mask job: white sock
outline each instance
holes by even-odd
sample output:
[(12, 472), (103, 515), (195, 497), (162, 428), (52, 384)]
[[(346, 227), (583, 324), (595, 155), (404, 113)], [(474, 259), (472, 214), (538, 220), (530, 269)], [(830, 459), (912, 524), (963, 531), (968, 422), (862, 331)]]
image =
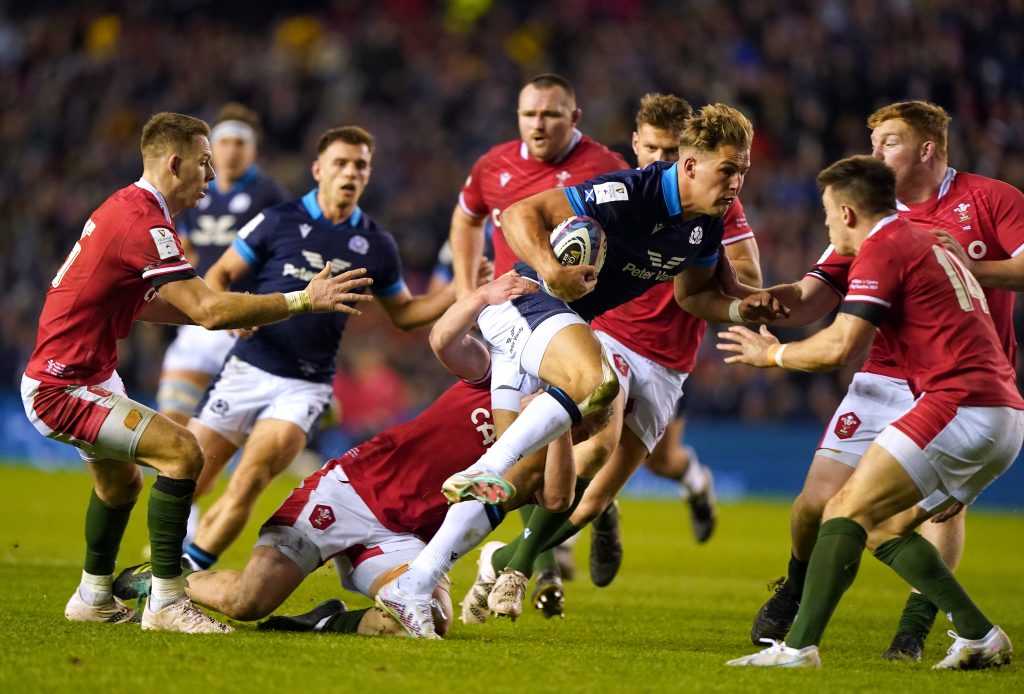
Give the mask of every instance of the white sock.
[(187, 548), (192, 542), (194, 542), (200, 518), (200, 509), (198, 504), (193, 503), (190, 510), (190, 514), (187, 521), (186, 534), (182, 546)]
[(568, 429), (572, 423), (571, 416), (559, 402), (548, 393), (543, 393), (532, 401), (528, 406), (480, 459), (469, 470), (484, 470), (497, 475), (503, 475), (521, 458), (547, 445)]
[(683, 446), (689, 459), (689, 463), (681, 481), (684, 487), (689, 491), (690, 495), (696, 494), (701, 492), (705, 489), (707, 482), (707, 477), (704, 467), (700, 464), (695, 450), (689, 446)]
[(484, 505), (477, 501), (464, 501), (454, 505), (449, 509), (439, 530), (411, 564), (408, 570), (399, 577), (397, 585), (403, 590), (425, 596), (431, 595), (438, 582), (451, 567), (454, 561), (470, 552), (486, 538), (492, 530)]
[(185, 594), (185, 578), (181, 576), (165, 579), (152, 576), (152, 583), (151, 594), (149, 599), (150, 607), (153, 611), (158, 611), (169, 605), (174, 603), (181, 599)]
[(81, 580), (79, 587), (79, 595), (86, 604), (94, 607), (110, 601), (112, 596), (113, 574), (107, 575), (96, 575), (90, 574), (83, 570)]

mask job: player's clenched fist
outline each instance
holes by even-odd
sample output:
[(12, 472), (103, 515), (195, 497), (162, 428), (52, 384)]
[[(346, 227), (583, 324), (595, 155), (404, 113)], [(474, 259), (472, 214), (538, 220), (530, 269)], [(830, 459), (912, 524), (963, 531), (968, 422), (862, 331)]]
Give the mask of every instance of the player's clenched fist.
[(544, 282), (546, 292), (568, 303), (575, 301), (590, 293), (596, 287), (597, 279), (597, 268), (593, 265), (580, 265), (576, 266), (560, 266), (557, 270), (544, 274)]
[(373, 296), (367, 293), (356, 293), (355, 290), (372, 284), (373, 280), (364, 276), (367, 271), (364, 267), (347, 271), (335, 276), (331, 277), (331, 263), (328, 262), (320, 273), (312, 279), (306, 289), (297, 294), (307, 294), (309, 306), (306, 310), (312, 312), (342, 312), (361, 316), (361, 311), (347, 304), (351, 302), (372, 302)]

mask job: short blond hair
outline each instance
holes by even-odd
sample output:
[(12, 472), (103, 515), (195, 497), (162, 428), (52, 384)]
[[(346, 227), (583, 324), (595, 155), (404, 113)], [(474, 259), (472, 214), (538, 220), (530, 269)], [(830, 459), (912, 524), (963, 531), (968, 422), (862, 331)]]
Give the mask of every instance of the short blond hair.
[(184, 155), (191, 153), (196, 145), (196, 136), (210, 137), (210, 127), (204, 120), (187, 115), (169, 112), (161, 112), (152, 116), (143, 128), (141, 140), (141, 151), (144, 158), (165, 155), (169, 153)]
[(951, 117), (941, 106), (926, 101), (907, 101), (890, 104), (877, 110), (868, 117), (867, 124), (869, 129), (874, 130), (884, 122), (895, 119), (903, 120), (920, 141), (931, 141), (935, 143), (937, 153), (944, 159), (947, 155), (947, 137), (948, 127)]
[(716, 103), (703, 106), (699, 113), (685, 121), (680, 143), (680, 149), (693, 148), (707, 152), (714, 152), (724, 145), (730, 145), (742, 150), (750, 149), (753, 138), (753, 125), (740, 111), (725, 104)]
[(689, 103), (680, 97), (671, 94), (657, 93), (646, 93), (641, 99), (639, 111), (636, 116), (636, 128), (638, 132), (644, 124), (662, 130), (678, 133), (682, 131), (686, 121), (693, 116), (693, 110)]

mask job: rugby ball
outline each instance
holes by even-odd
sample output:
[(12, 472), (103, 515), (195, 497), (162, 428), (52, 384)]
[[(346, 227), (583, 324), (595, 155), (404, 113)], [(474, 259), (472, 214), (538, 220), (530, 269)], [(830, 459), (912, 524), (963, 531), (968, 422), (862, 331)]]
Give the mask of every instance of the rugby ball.
[(565, 220), (555, 227), (550, 236), (550, 242), (553, 252), (560, 264), (564, 266), (593, 265), (599, 273), (605, 261), (607, 250), (605, 234), (597, 220), (587, 216), (574, 216)]

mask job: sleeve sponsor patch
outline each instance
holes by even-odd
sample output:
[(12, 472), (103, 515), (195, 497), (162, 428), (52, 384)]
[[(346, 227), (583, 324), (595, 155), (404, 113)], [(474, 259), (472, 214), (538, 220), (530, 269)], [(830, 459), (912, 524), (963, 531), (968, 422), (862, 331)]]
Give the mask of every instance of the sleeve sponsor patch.
[(851, 293), (858, 291), (879, 291), (879, 281), (871, 279), (855, 278), (851, 279), (848, 291)]
[(593, 190), (595, 197), (595, 203), (600, 204), (615, 201), (624, 201), (629, 199), (628, 191), (623, 183), (614, 181), (612, 182), (601, 183), (593, 185)]
[(178, 249), (173, 233), (168, 228), (160, 227), (150, 228), (150, 233), (154, 241), (158, 256), (162, 260), (182, 255)]

